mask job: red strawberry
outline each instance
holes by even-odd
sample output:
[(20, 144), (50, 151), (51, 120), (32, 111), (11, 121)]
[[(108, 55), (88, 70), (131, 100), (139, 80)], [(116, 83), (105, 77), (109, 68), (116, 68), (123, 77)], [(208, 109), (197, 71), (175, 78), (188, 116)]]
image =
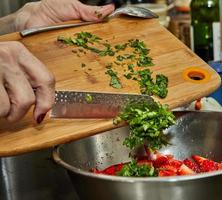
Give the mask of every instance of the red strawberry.
[(121, 164), (113, 165), (101, 171), (102, 174), (111, 175), (116, 175), (116, 173), (120, 171), (124, 165), (122, 162)]
[(170, 171), (174, 173), (177, 173), (178, 169), (178, 168), (173, 166), (169, 164), (165, 164), (167, 165), (162, 165), (159, 169), (159, 171), (166, 171), (164, 170)]
[(170, 154), (162, 154), (156, 151), (154, 154), (156, 157), (156, 159), (160, 157), (167, 157), (169, 160), (174, 158), (174, 156)]
[(104, 173), (102, 174), (111, 175), (115, 175), (115, 166), (111, 166), (107, 168), (102, 171)]
[(195, 110), (201, 110), (202, 105), (201, 104), (201, 99), (197, 99), (195, 103)]
[(164, 170), (170, 171), (174, 174), (176, 174), (178, 170), (183, 163), (181, 161), (172, 159), (170, 161), (169, 159), (164, 163), (162, 162), (161, 164), (163, 165), (160, 165), (157, 167), (159, 171), (166, 171)]
[(218, 170), (218, 163), (203, 157), (197, 155), (193, 155), (192, 157), (199, 166), (200, 170), (200, 172), (207, 172), (214, 171)]
[(174, 156), (170, 154), (168, 154), (164, 156), (167, 156), (168, 159), (173, 159), (174, 157)]
[(184, 164), (195, 172), (198, 173), (200, 172), (199, 166), (197, 165), (198, 164), (189, 159), (185, 159), (183, 162)]
[(115, 165), (116, 174), (118, 172), (123, 168), (124, 164), (123, 163), (119, 163), (121, 164)]
[(169, 161), (171, 162), (169, 162), (171, 166), (173, 166), (178, 169), (183, 163), (182, 161), (173, 159), (171, 160)]
[(169, 160), (167, 156), (160, 156), (155, 160), (153, 162), (154, 167), (158, 168), (162, 166), (163, 165), (165, 165), (169, 163)]
[(170, 176), (174, 176), (178, 175), (174, 172), (169, 170), (162, 170), (160, 171), (159, 171), (158, 175), (159, 177)]
[(139, 165), (145, 165), (149, 167), (153, 166), (153, 165), (152, 161), (150, 161), (145, 159), (143, 160), (138, 160), (137, 163)]
[(218, 164), (218, 170), (222, 170), (222, 162)]
[(218, 163), (215, 162), (210, 160), (204, 160), (200, 168), (202, 172), (206, 172), (219, 170), (218, 169)]
[(205, 159), (206, 161), (206, 158), (196, 155), (192, 155), (192, 157), (194, 160), (198, 165), (202, 164)]
[(196, 173), (194, 171), (184, 164), (182, 164), (179, 169), (177, 173), (179, 175), (192, 175)]
[(92, 168), (90, 171), (93, 173), (97, 174), (101, 174), (101, 171), (96, 168)]

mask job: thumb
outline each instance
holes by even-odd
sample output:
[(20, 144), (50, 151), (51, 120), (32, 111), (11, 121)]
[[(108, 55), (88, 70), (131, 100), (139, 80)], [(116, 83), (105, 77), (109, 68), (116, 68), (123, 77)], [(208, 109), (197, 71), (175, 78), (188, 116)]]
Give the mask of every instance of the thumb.
[(97, 21), (102, 19), (114, 11), (115, 7), (114, 4), (111, 4), (103, 6), (92, 6), (86, 5), (81, 3), (79, 6), (80, 6), (79, 11), (80, 18), (85, 21)]

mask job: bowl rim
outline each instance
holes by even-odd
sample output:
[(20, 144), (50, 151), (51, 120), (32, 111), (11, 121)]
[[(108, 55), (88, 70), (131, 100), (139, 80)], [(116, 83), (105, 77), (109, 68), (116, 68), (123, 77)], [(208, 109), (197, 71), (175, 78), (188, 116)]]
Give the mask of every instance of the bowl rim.
[(178, 182), (187, 181), (192, 181), (200, 179), (213, 177), (216, 176), (222, 175), (222, 170), (211, 172), (202, 173), (193, 175), (176, 176), (160, 177), (127, 177), (113, 176), (100, 174), (96, 174), (73, 166), (64, 161), (60, 156), (60, 149), (66, 144), (62, 144), (54, 148), (52, 156), (55, 162), (59, 165), (72, 172), (76, 173), (76, 174), (88, 177), (93, 178), (111, 181), (116, 182), (126, 182), (130, 183), (141, 182), (146, 182), (153, 183), (157, 182), (168, 183)]

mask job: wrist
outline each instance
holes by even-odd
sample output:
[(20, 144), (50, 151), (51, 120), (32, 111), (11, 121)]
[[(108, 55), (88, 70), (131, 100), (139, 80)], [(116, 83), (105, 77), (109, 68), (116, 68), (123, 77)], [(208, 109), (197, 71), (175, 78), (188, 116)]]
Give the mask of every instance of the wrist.
[(0, 18), (0, 35), (9, 33), (17, 31), (16, 30), (15, 23), (16, 17), (16, 13), (12, 13), (14, 14), (11, 14), (7, 16)]
[(39, 7), (40, 2), (31, 2), (33, 3), (28, 3), (26, 4), (20, 9), (15, 13), (16, 18), (15, 19), (15, 29), (16, 31), (20, 31), (26, 29), (26, 28), (30, 28), (29, 25), (31, 21), (32, 23), (32, 17), (37, 11)]

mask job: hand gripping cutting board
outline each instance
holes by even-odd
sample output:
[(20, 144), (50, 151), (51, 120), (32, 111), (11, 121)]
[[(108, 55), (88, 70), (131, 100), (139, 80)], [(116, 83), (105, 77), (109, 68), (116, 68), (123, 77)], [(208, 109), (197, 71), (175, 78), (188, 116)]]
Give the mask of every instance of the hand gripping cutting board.
[[(105, 75), (105, 64), (107, 60), (102, 59), (93, 53), (85, 55), (84, 60), (72, 53), (74, 46), (64, 46), (57, 42), (58, 35), (71, 36), (75, 33), (82, 31), (87, 31), (97, 35), (113, 44), (125, 43), (130, 39), (142, 39), (150, 49), (150, 55), (153, 59), (155, 65), (150, 69), (155, 73), (162, 73), (169, 77), (169, 92), (167, 98), (157, 100), (168, 105), (172, 108), (183, 105), (201, 97), (206, 96), (212, 92), (220, 86), (220, 78), (217, 73), (213, 70), (202, 60), (163, 27), (159, 24), (157, 20), (143, 20), (134, 18), (120, 17), (112, 20), (106, 23), (90, 25), (87, 26), (43, 33), (24, 38), (20, 37), (19, 33), (14, 33), (0, 37), (0, 41), (6, 41), (17, 40), (21, 42), (38, 58), (53, 72), (57, 80), (56, 87), (57, 90), (80, 90), (104, 92), (140, 93), (138, 85), (135, 81), (123, 80), (123, 88), (118, 90), (109, 86), (109, 76)], [(50, 119), (48, 116), (42, 125), (36, 125), (32, 118), (31, 110), (24, 119), (18, 123), (11, 125), (7, 124), (4, 120), (0, 120), (0, 156), (7, 156), (19, 154), (35, 150), (51, 147), (56, 145), (85, 137), (114, 128), (116, 127), (112, 124), (112, 119), (91, 119), (87, 120), (81, 119)], [(90, 66), (91, 70), (83, 69), (80, 67), (83, 62), (88, 66)]]

